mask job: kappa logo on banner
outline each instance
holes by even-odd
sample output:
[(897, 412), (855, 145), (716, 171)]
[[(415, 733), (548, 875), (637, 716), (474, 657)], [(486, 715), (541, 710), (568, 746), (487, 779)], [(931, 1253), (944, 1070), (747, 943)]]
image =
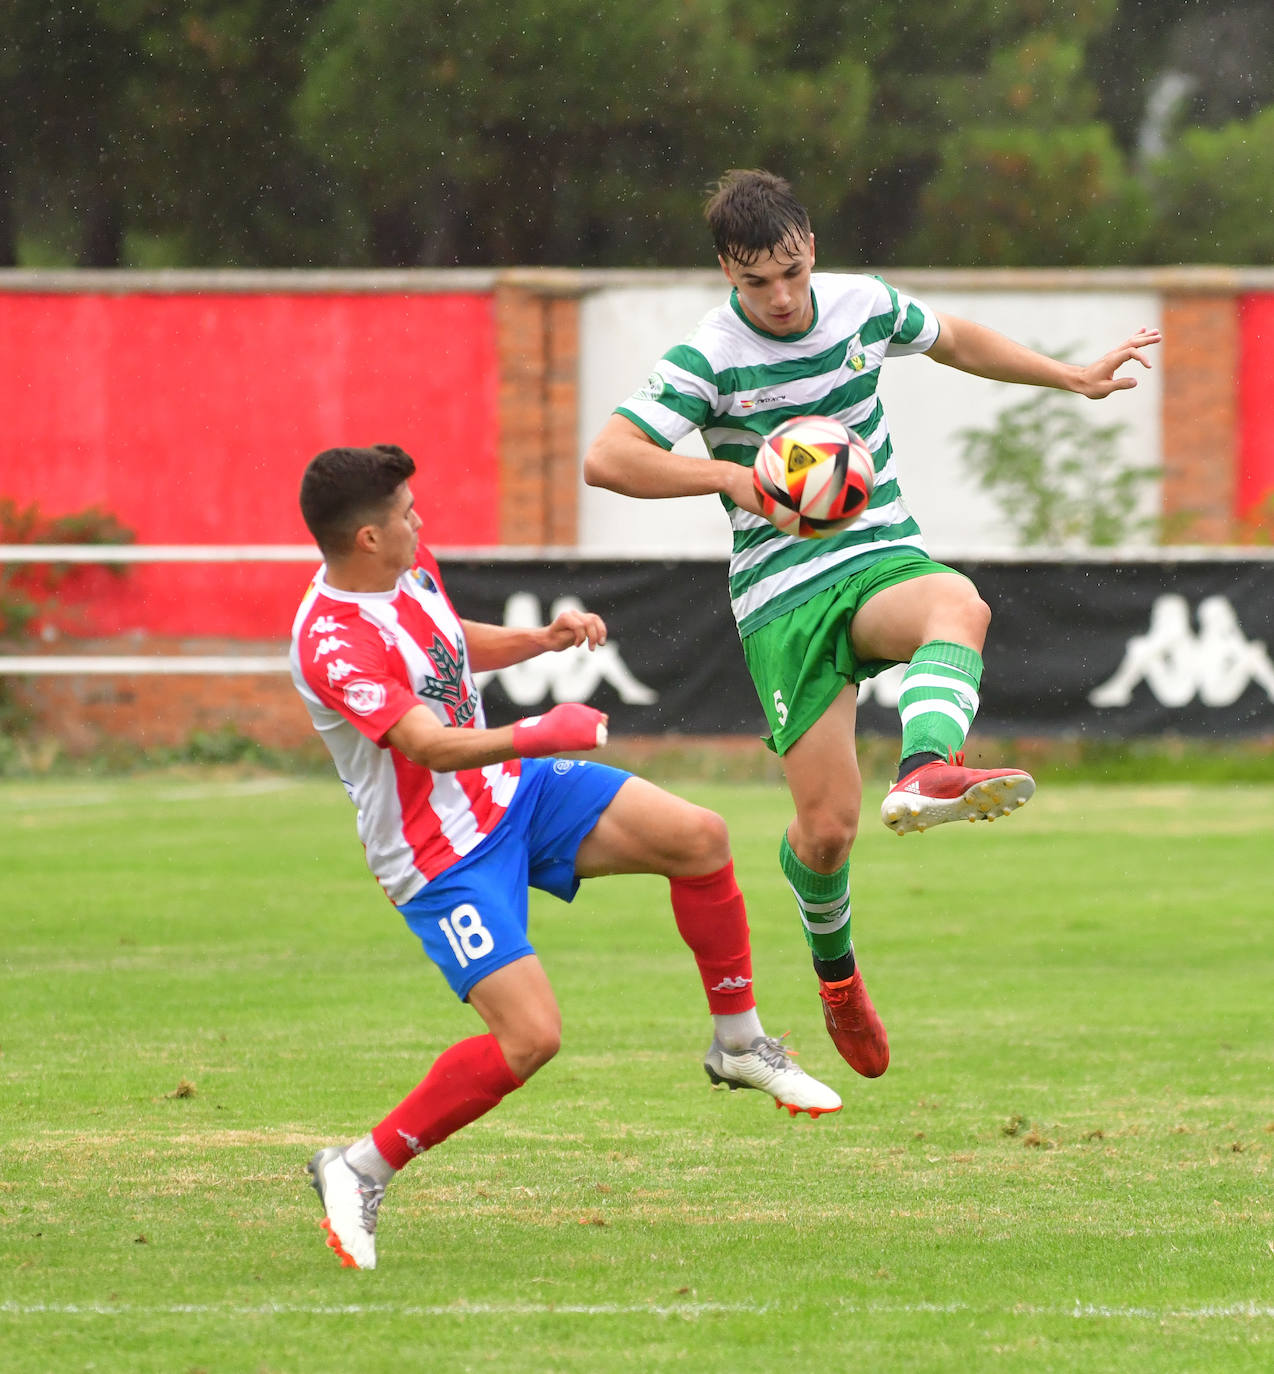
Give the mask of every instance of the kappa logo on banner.
[(1087, 694), (1090, 704), (1100, 708), (1115, 708), (1130, 705), (1134, 689), (1143, 682), (1162, 705), (1181, 708), (1197, 698), (1204, 706), (1216, 708), (1232, 705), (1254, 683), (1274, 701), (1274, 666), (1263, 642), (1247, 639), (1230, 600), (1217, 594), (1200, 601), (1197, 611), (1198, 631), (1193, 628), (1189, 602), (1179, 594), (1164, 594), (1154, 600), (1147, 631), (1128, 640), (1122, 661), (1113, 676)]
[[(602, 681), (612, 686), (625, 704), (650, 705), (658, 701), (658, 693), (637, 680), (624, 662), (614, 638), (590, 651), (585, 644), (557, 653), (547, 653), (503, 669), (478, 675), (480, 686), (495, 677), (512, 702), (520, 706), (533, 705), (551, 696), (555, 702), (587, 702)], [(575, 597), (560, 597), (553, 602), (546, 617), (542, 615), (540, 599), (532, 593), (517, 592), (506, 600), (503, 623), (506, 627), (531, 628), (550, 623), (562, 612), (583, 610), (583, 603)]]

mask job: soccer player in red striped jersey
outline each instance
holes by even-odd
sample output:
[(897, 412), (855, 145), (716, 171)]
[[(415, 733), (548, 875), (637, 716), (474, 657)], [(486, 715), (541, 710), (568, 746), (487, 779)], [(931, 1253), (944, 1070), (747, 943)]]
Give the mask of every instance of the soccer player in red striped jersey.
[(291, 674), (354, 805), (369, 868), (459, 997), (476, 1011), (487, 1031), (452, 1044), (401, 1102), (357, 1142), (318, 1150), (307, 1166), (323, 1205), (329, 1245), (349, 1267), (374, 1268), (376, 1220), (386, 1186), (399, 1169), (493, 1107), (553, 1057), (559, 1047), (561, 1021), (556, 999), (527, 935), (528, 888), (537, 887), (570, 902), (583, 879), (618, 873), (655, 873), (669, 878), (674, 923), (697, 962), (713, 1023), (713, 1040), (703, 1064), (713, 1084), (761, 1089), (790, 1110), (815, 1116), (840, 1110), (838, 1094), (795, 1066), (780, 1041), (765, 1034), (756, 1011), (747, 920), (723, 819), (630, 774), (597, 762), (552, 758), (561, 751), (590, 751), (606, 741), (604, 713), (572, 702), (507, 726), (488, 729), (473, 674), (506, 667), (545, 652), (604, 644), (607, 629), (598, 615), (571, 609), (537, 630), (461, 620), (446, 595), (436, 561), (417, 545), (420, 526), (409, 481), (415, 462), (395, 445), (325, 450), (308, 464), (300, 491), (301, 511), (325, 561), (302, 600), (292, 629)]

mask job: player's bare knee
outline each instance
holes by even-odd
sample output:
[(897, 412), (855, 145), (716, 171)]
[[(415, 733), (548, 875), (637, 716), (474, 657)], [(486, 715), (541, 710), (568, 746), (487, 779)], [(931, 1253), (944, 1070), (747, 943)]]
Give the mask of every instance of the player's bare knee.
[(683, 836), (684, 851), (680, 859), (686, 876), (714, 873), (730, 861), (731, 853), (728, 829), (723, 817), (712, 811), (696, 806), (691, 823), (685, 829)]
[(520, 1026), (501, 1040), (501, 1050), (512, 1072), (519, 1078), (524, 1081), (550, 1061), (561, 1048), (561, 1026), (554, 1021), (544, 1020)]
[(934, 637), (949, 639), (980, 650), (989, 628), (992, 616), (991, 607), (971, 588), (951, 617), (951, 626), (949, 632)]
[(990, 607), (970, 584), (957, 595), (934, 607), (926, 625), (926, 641), (938, 640), (959, 643), (980, 651), (989, 629), (992, 613)]
[(800, 817), (798, 853), (803, 862), (821, 872), (832, 872), (845, 861), (857, 835), (857, 817), (845, 812), (828, 811)]

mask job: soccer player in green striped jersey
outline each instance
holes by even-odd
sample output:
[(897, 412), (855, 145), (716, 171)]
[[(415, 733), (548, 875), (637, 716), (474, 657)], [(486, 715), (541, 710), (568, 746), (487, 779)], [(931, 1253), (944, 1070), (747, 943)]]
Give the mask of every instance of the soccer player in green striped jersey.
[[(866, 1077), (881, 1075), (889, 1064), (888, 1038), (863, 984), (850, 935), (849, 853), (858, 827), (862, 789), (855, 748), (856, 684), (894, 664), (907, 664), (899, 704), (902, 732), (899, 778), (882, 803), (882, 821), (900, 834), (951, 821), (1008, 815), (1032, 796), (1035, 782), (1023, 770), (966, 768), (960, 751), (976, 713), (990, 611), (967, 577), (929, 558), (920, 531), (905, 504), (877, 382), (885, 358), (917, 353), (980, 377), (1072, 391), (1096, 400), (1137, 384), (1117, 371), (1161, 339), (1157, 330), (1143, 328), (1089, 366), (1049, 358), (970, 320), (936, 312), (875, 276), (814, 272), (815, 246), (809, 216), (785, 180), (763, 170), (726, 173), (704, 209), (731, 296), (659, 360), (645, 386), (616, 409), (585, 455), (586, 481), (640, 499), (719, 493), (734, 530), (728, 587), (745, 654), (795, 806), (795, 816), (780, 841), (780, 864), (795, 897), (819, 982), (828, 1032), (847, 1063)], [(850, 528), (830, 538), (806, 540), (782, 534), (762, 517), (750, 470), (762, 437), (791, 417), (810, 414), (836, 417), (862, 437), (873, 452), (877, 479), (869, 506)], [(673, 453), (677, 441), (695, 429), (702, 433), (710, 460)]]

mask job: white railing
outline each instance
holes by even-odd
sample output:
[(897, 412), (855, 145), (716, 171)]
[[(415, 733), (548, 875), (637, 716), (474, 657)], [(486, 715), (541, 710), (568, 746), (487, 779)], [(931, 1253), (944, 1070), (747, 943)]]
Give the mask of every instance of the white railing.
[[(0, 546), (0, 565), (63, 563), (101, 565), (168, 563), (281, 562), (319, 564), (322, 559), (313, 545), (91, 545), (26, 544)], [(220, 675), (288, 673), (288, 655), (97, 655), (49, 654), (0, 655), (0, 676), (82, 676), (174, 674)]]
[[(321, 556), (313, 545), (92, 545), (25, 544), (0, 546), (0, 565), (66, 563), (94, 565), (255, 562), (320, 564)], [(289, 672), (288, 655), (94, 655), (49, 653), (0, 656), (0, 675), (29, 675), (271, 674)], [(1019, 549), (935, 550), (933, 556), (947, 563), (1024, 562), (1087, 562), (1112, 563), (1229, 561), (1274, 562), (1274, 548), (1182, 546), (1131, 550), (1023, 550)], [(575, 547), (492, 547), (432, 546), (440, 562), (478, 561), (490, 563), (529, 561), (612, 562), (725, 561), (720, 551), (683, 550), (676, 554), (645, 549), (582, 549)]]
[[(314, 545), (108, 545), (21, 544), (0, 546), (0, 565), (62, 563), (107, 566), (150, 563), (184, 564), (203, 563), (305, 563), (317, 569), (322, 559)], [(45, 676), (234, 675), (287, 673), (290, 669), (287, 655), (116, 655), (47, 653), (0, 655), (0, 676)], [(436, 546), (432, 551), (440, 560), (502, 562), (567, 558), (577, 561), (605, 561), (626, 556), (623, 552), (583, 553), (573, 548)]]

